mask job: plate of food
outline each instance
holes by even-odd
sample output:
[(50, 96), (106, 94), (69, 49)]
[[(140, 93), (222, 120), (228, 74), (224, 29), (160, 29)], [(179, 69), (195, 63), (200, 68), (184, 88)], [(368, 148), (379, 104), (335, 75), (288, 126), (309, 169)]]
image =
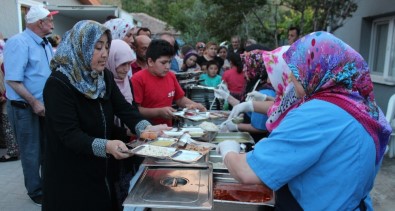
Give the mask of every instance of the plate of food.
[(160, 137), (158, 138), (154, 141), (148, 144), (151, 145), (165, 147), (169, 147), (175, 143), (177, 142), (176, 138), (172, 138), (170, 137), (168, 138), (164, 137)]
[(186, 108), (181, 111), (173, 112), (173, 115), (188, 119), (195, 121), (199, 121), (204, 120), (209, 118), (210, 114), (209, 112), (199, 112), (199, 110), (197, 109), (188, 109)]
[(178, 137), (187, 132), (189, 133), (191, 137), (199, 137), (203, 136), (205, 131), (203, 129), (195, 127), (190, 127), (192, 128), (182, 128), (182, 129), (178, 131), (177, 128), (173, 128), (172, 130), (164, 131), (162, 132), (166, 135), (172, 137)]
[(205, 122), (203, 122), (198, 126), (202, 129), (206, 131), (214, 132), (218, 132), (219, 131), (219, 127), (213, 123), (211, 122), (203, 121)]
[(162, 158), (162, 159), (171, 157), (174, 153), (175, 155), (176, 150), (175, 148), (158, 146), (146, 144), (142, 145), (141, 145), (133, 149), (129, 150), (129, 152), (137, 155), (149, 157)]
[(201, 145), (193, 143), (188, 143), (185, 148), (185, 150), (194, 151), (198, 152), (204, 155), (208, 153), (213, 147), (204, 145)]

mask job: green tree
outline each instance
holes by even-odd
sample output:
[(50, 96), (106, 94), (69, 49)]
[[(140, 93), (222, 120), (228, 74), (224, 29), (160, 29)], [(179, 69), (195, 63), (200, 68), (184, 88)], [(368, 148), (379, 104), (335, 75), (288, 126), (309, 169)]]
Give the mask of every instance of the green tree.
[[(280, 4), (285, 6), (299, 13), (300, 14), (295, 14), (297, 18), (299, 15), (299, 24), (294, 24), (300, 27), (302, 32), (308, 32), (320, 30), (327, 30), (332, 33), (339, 28), (342, 27), (346, 19), (352, 17), (352, 14), (356, 11), (358, 6), (355, 0), (325, 0), (321, 1), (311, 0), (281, 0)], [(305, 17), (306, 12), (310, 14), (313, 13), (311, 17), (312, 19), (309, 19), (310, 17)], [(304, 31), (306, 25), (309, 30)]]
[(302, 34), (313, 31), (329, 29), (330, 33), (342, 26), (347, 18), (351, 17), (357, 8), (356, 0), (258, 0), (249, 0), (245, 1), (235, 0), (135, 0), (122, 0), (123, 9), (132, 12), (143, 12), (162, 20), (182, 32), (182, 37), (186, 43), (193, 44), (199, 41), (214, 41), (218, 42), (229, 40), (231, 36), (236, 34), (245, 39), (251, 37), (270, 48), (274, 48), (280, 45), (286, 44), (287, 30), (291, 25), (300, 27)]

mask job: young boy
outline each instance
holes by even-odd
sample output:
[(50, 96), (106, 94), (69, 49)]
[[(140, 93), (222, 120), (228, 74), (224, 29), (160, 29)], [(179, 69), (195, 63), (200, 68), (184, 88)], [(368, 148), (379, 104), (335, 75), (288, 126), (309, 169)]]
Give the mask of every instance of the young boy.
[(154, 124), (166, 124), (171, 127), (173, 114), (176, 110), (172, 108), (173, 101), (178, 107), (187, 107), (190, 109), (198, 109), (201, 111), (206, 111), (206, 109), (203, 105), (196, 103), (184, 96), (185, 95), (176, 78), (174, 73), (170, 71), (170, 64), (172, 57), (176, 54), (170, 43), (164, 40), (153, 40), (148, 47), (146, 54), (148, 68), (137, 72), (132, 78), (132, 82), (134, 93), (134, 101), (138, 104), (140, 113), (146, 118), (147, 118)]
[(217, 87), (221, 82), (221, 76), (218, 75), (219, 65), (215, 60), (211, 60), (206, 63), (207, 69), (207, 73), (201, 74), (199, 80), (203, 80), (204, 81), (200, 84), (210, 87)]

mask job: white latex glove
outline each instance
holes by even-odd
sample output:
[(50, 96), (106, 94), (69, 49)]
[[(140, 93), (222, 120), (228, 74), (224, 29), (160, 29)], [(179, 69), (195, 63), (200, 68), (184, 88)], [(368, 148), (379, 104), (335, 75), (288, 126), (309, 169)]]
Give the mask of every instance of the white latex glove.
[(267, 99), (267, 95), (265, 94), (263, 94), (257, 91), (252, 91), (254, 92), (251, 92), (247, 94), (247, 98), (249, 98), (253, 100), (254, 101), (265, 101)]
[(214, 96), (218, 99), (225, 99), (225, 100), (229, 97), (230, 93), (225, 91), (221, 89), (214, 89)]
[(237, 124), (236, 124), (231, 121), (229, 121), (225, 124), (227, 128), (230, 132), (237, 132), (239, 131), (238, 128)]
[(228, 89), (227, 85), (224, 83), (222, 83), (218, 85), (217, 89), (219, 89), (229, 93), (230, 91)]
[(234, 106), (228, 118), (228, 120), (238, 116), (240, 114), (246, 112), (254, 112), (253, 103), (252, 101), (248, 101), (235, 105), (237, 106)]
[(231, 140), (225, 140), (221, 142), (220, 142), (217, 147), (216, 149), (217, 153), (221, 154), (221, 155), (224, 161), (226, 156), (228, 152), (234, 152), (239, 153), (240, 151), (240, 145), (237, 141)]

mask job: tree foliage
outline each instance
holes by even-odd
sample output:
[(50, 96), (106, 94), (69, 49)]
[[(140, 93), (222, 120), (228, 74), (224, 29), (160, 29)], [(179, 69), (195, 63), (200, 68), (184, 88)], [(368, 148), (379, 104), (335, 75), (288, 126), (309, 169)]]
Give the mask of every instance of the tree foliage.
[[(297, 24), (302, 30), (302, 32), (308, 32), (322, 30), (328, 30), (329, 32), (333, 32), (342, 27), (346, 19), (352, 17), (352, 14), (356, 11), (358, 6), (355, 0), (323, 0), (319, 1), (315, 0), (281, 0), (280, 4), (285, 6), (299, 13), (299, 24)], [(306, 12), (311, 14), (312, 11), (312, 16), (308, 18), (305, 17)], [(307, 28), (310, 30), (305, 31), (303, 30)]]
[(123, 9), (132, 12), (143, 12), (162, 20), (182, 32), (182, 38), (187, 43), (193, 44), (199, 41), (205, 42), (210, 41), (223, 42), (221, 41), (230, 40), (231, 35), (240, 35), (243, 39), (252, 38), (272, 48), (286, 43), (287, 29), (292, 25), (301, 28), (302, 33), (306, 33), (319, 30), (328, 30), (333, 32), (340, 27), (342, 27), (347, 18), (351, 17), (357, 8), (356, 0), (248, 0), (244, 1), (236, 0), (122, 0)]

